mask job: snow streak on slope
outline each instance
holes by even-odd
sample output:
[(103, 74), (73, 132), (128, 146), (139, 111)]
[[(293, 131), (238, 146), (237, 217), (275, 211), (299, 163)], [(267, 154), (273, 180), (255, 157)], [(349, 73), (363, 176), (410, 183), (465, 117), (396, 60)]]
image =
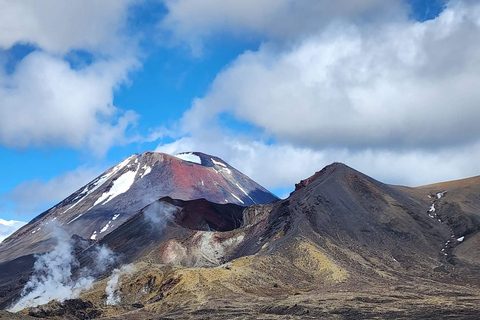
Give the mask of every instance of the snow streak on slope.
[(147, 175), (152, 171), (152, 167), (145, 165), (140, 169), (142, 169), (145, 171), (141, 174), (140, 178), (142, 178)]
[[(119, 171), (125, 167), (135, 155), (134, 154), (117, 165), (109, 172), (99, 178), (85, 188), (73, 201), (73, 205), (70, 206), (64, 213), (72, 209), (79, 203), (89, 195), (95, 191), (100, 187), (109, 179)], [(69, 222), (73, 222), (73, 219), (72, 221)]]
[(137, 171), (128, 171), (121, 176), (116, 180), (114, 182), (112, 187), (109, 191), (104, 193), (94, 204), (94, 206), (101, 203), (104, 205), (119, 195), (127, 192), (135, 181), (135, 176), (136, 178)]
[(236, 186), (249, 198), (250, 198), (251, 201), (255, 204), (256, 204), (255, 200), (251, 198), (249, 194), (237, 183), (236, 182)]

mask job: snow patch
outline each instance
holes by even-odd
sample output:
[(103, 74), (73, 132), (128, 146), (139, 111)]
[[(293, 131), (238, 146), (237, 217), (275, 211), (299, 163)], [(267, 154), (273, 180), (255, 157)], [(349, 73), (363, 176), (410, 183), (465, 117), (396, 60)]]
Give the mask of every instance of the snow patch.
[(441, 199), (445, 195), (446, 191), (442, 191), (444, 192), (440, 192), (436, 194), (437, 199)]
[(134, 154), (117, 165), (109, 172), (99, 178), (97, 178), (94, 182), (90, 184), (72, 201), (73, 203), (69, 208), (65, 210), (62, 214), (72, 209), (79, 203), (89, 195), (95, 191), (106, 182), (115, 174), (125, 167), (135, 155)]
[(121, 215), (119, 214), (115, 214), (112, 219), (114, 221)]
[(227, 174), (231, 174), (231, 170), (227, 168), (221, 168), (220, 172), (226, 172)]
[(111, 219), (100, 231), (100, 233), (104, 233), (103, 232), (107, 231), (108, 227), (109, 228), (112, 221)]
[(255, 205), (256, 203), (244, 189), (237, 183), (236, 182), (236, 186), (249, 198), (250, 198), (251, 202), (252, 201)]
[(90, 238), (92, 240), (96, 240), (97, 232), (98, 231), (94, 231), (94, 232)]
[(79, 214), (77, 217), (76, 217), (68, 222), (67, 225), (73, 222), (82, 216), (83, 216), (84, 213)]
[(140, 169), (143, 169), (144, 172), (141, 174), (140, 178), (142, 178), (150, 173), (152, 169), (150, 166), (145, 165)]
[(465, 237), (463, 236), (458, 238), (457, 239), (458, 242), (463, 242)]
[(109, 191), (102, 194), (102, 196), (98, 198), (94, 205), (95, 206), (101, 203), (104, 205), (119, 195), (124, 193), (128, 191), (134, 182), (137, 171), (128, 171), (121, 176), (113, 182), (113, 185)]
[(230, 194), (236, 199), (243, 204), (245, 203), (238, 197), (232, 193)]
[(184, 161), (190, 162), (202, 165), (201, 159), (199, 156), (195, 155), (192, 153), (179, 153), (181, 154), (177, 154), (174, 156)]
[(226, 164), (222, 163), (223, 162), (215, 161), (212, 157), (211, 160), (215, 165), (219, 165), (224, 167), (227, 168)]
[(435, 204), (432, 204), (428, 212), (435, 212), (436, 211), (435, 206)]

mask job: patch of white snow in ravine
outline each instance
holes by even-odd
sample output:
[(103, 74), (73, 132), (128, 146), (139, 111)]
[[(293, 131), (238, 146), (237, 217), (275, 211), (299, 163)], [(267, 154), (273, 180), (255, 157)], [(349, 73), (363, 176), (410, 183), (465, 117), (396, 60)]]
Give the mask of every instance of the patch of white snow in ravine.
[(192, 153), (181, 153), (174, 156), (184, 161), (190, 162), (198, 164), (203, 164), (201, 163), (201, 159), (199, 156), (195, 155)]
[(134, 154), (117, 165), (109, 172), (99, 178), (89, 185), (72, 201), (73, 203), (68, 209), (63, 212), (64, 213), (72, 209), (85, 198), (95, 191), (101, 186), (109, 179), (115, 174), (126, 166), (135, 155)]
[(458, 240), (456, 241), (463, 242), (465, 237), (463, 236), (456, 239)]
[(236, 182), (236, 186), (249, 198), (251, 198), (249, 199), (253, 201), (252, 202), (256, 204), (256, 203), (244, 189), (237, 183)]
[(90, 238), (92, 240), (96, 240), (97, 232), (98, 231), (94, 231), (94, 232)]
[(119, 195), (124, 193), (128, 191), (134, 182), (137, 171), (128, 171), (121, 176), (113, 182), (113, 185), (109, 191), (102, 194), (102, 196), (98, 198), (94, 205), (95, 206), (101, 203), (104, 205)]
[(142, 178), (150, 173), (152, 169), (150, 166), (144, 165), (141, 169), (145, 170), (144, 171), (141, 175), (140, 179), (141, 178)]
[(437, 198), (440, 199), (445, 195), (446, 191), (442, 192), (440, 192), (436, 194)]
[(115, 214), (112, 219), (113, 221), (117, 219), (120, 215), (121, 214)]
[(79, 214), (77, 217), (76, 217), (68, 222), (67, 225), (73, 222), (82, 216), (84, 213)]
[(245, 203), (238, 197), (232, 193), (230, 194), (236, 199), (243, 204)]
[(224, 163), (217, 161), (216, 161), (212, 158), (211, 157), (212, 162), (216, 165), (218, 165), (222, 166), (226, 168), (227, 167)]
[(436, 205), (432, 204), (429, 210), (429, 212), (435, 212), (436, 211), (435, 206)]
[(108, 230), (108, 228), (109, 228), (112, 221), (110, 220), (100, 231), (100, 233), (102, 233)]
[(212, 158), (211, 157), (211, 161), (216, 165), (221, 167), (219, 168), (218, 172), (215, 168), (212, 169), (214, 169), (216, 173), (222, 172), (226, 172), (226, 173), (230, 174), (232, 173), (230, 169), (227, 166), (227, 165), (221, 162), (217, 161)]

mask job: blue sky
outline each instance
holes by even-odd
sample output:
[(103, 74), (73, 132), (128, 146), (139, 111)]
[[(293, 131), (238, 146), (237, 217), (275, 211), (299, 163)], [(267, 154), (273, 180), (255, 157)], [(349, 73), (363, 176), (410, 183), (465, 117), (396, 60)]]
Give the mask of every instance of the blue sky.
[(150, 150), (172, 153), (183, 151), (201, 151), (219, 156), (280, 196), (292, 191), (295, 183), (334, 161), (342, 161), (384, 182), (417, 185), (480, 174), (478, 162), (480, 139), (477, 128), (480, 97), (474, 84), (480, 80), (479, 39), (480, 5), (475, 1), (410, 0), (336, 1), (251, 0), (229, 2), (209, 0), (104, 0), (100, 5), (95, 1), (51, 1), (46, 5), (39, 2), (3, 0), (0, 22), (0, 50), (0, 218), (27, 221), (76, 190), (106, 169), (132, 154)]

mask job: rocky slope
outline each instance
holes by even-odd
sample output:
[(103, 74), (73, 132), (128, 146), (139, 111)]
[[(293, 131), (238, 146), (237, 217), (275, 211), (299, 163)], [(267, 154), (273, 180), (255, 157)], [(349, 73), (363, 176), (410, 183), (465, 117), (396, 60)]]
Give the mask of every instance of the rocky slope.
[(406, 191), (416, 196), (427, 200), (429, 206), (427, 211), (429, 216), (448, 228), (450, 233), (450, 238), (444, 244), (442, 252), (451, 264), (459, 266), (467, 264), (480, 267), (480, 176), (471, 178), (429, 185), (416, 188), (402, 188)]
[[(95, 266), (95, 246), (101, 245), (109, 248), (120, 258), (79, 298), (90, 306), (87, 311), (108, 319), (142, 319), (160, 317), (164, 319), (243, 319), (247, 318), (264, 319), (300, 318), (305, 319), (364, 319), (400, 318), (404, 319), (449, 318), (477, 319), (480, 309), (480, 277), (475, 245), (478, 237), (480, 198), (479, 178), (416, 188), (386, 185), (342, 164), (334, 163), (299, 183), (289, 198), (264, 205), (253, 205), (246, 208), (232, 204), (215, 204), (204, 200), (184, 201), (164, 198), (144, 207), (94, 245), (78, 252), (79, 265), (73, 272), (79, 278), (82, 268)], [(59, 317), (65, 307), (56, 302), (45, 306), (24, 311), (38, 316)]]
[[(476, 266), (450, 257), (444, 252), (445, 243), (452, 239), (451, 231), (452, 225), (432, 216), (430, 209), (433, 201), (450, 199), (451, 203), (469, 198), (469, 209), (480, 203), (471, 199), (477, 191), (468, 184), (460, 183), (458, 192), (451, 186), (443, 189), (436, 186), (409, 188), (386, 185), (344, 165), (336, 162), (299, 184), (289, 198), (267, 205), (251, 206), (243, 212), (242, 227), (225, 232), (183, 229), (178, 221), (168, 226), (163, 238), (153, 242), (149, 249), (127, 262), (135, 264), (136, 271), (123, 276), (122, 285), (116, 289), (121, 302), (116, 306), (103, 307), (104, 316), (115, 319), (120, 313), (132, 319), (155, 315), (173, 318), (201, 319), (207, 316), (213, 319), (250, 317), (268, 319), (291, 317), (306, 319), (325, 318), (339, 319), (383, 318), (387, 317), (413, 319), (455, 317), (475, 319), (480, 310), (478, 288), (480, 284)], [(108, 278), (82, 297), (101, 306)], [(103, 240), (107, 244), (122, 253), (125, 247), (116, 245), (126, 232), (118, 229)], [(450, 215), (457, 215), (470, 222), (468, 212), (448, 211)], [(143, 306), (140, 311), (131, 306), (138, 302)], [(446, 190), (442, 197), (436, 195)], [(463, 195), (454, 198), (455, 193)]]
[(146, 152), (140, 155), (134, 154), (98, 177), (55, 206), (34, 219), (0, 244), (0, 262), (10, 261), (24, 255), (51, 250), (51, 240), (52, 225), (59, 226), (71, 235), (76, 234), (86, 239), (99, 240), (122, 224), (142, 208), (160, 198), (167, 196), (180, 200), (204, 199), (216, 203), (231, 203), (243, 206), (266, 203), (276, 200), (275, 196), (240, 172), (219, 158), (201, 153), (187, 153), (174, 156), (158, 153)]

